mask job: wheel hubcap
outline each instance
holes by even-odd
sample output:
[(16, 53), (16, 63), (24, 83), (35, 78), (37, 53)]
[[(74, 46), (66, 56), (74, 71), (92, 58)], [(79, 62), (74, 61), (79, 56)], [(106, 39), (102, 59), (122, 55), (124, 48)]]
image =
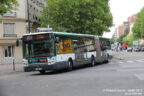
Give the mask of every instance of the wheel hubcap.
[(71, 70), (72, 69), (72, 65), (70, 61), (69, 63), (69, 69)]
[(94, 60), (92, 60), (92, 66), (96, 65), (95, 64)]

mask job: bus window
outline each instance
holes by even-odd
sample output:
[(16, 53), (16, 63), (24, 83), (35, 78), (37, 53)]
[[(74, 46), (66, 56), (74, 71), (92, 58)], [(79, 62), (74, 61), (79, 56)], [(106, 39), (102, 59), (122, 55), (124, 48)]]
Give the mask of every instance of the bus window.
[(53, 41), (49, 40), (42, 39), (44, 40), (34, 40), (30, 42), (23, 42), (23, 47), (24, 55), (23, 53), (24, 57), (25, 58), (40, 57), (51, 57), (55, 55), (54, 49), (54, 45)]
[(103, 51), (107, 49), (111, 49), (111, 45), (109, 40), (107, 39), (100, 39), (100, 46), (102, 51)]
[(85, 39), (80, 37), (74, 37), (72, 41), (73, 41), (73, 46), (74, 52), (82, 52), (86, 51), (85, 46)]
[(95, 47), (93, 46), (95, 46), (94, 43), (94, 38), (86, 37), (85, 40), (85, 46), (88, 52), (96, 51)]

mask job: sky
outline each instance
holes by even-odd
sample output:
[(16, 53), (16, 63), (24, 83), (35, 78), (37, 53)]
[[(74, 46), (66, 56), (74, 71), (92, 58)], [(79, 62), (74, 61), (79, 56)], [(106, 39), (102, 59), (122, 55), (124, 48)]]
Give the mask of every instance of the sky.
[(109, 3), (111, 12), (113, 16), (113, 22), (114, 26), (110, 28), (111, 30), (111, 32), (106, 33), (105, 32), (103, 36), (109, 38), (111, 38), (114, 31), (116, 27), (122, 24), (123, 24), (124, 21), (128, 21), (127, 20), (128, 17), (138, 13), (144, 6), (144, 0), (110, 0)]

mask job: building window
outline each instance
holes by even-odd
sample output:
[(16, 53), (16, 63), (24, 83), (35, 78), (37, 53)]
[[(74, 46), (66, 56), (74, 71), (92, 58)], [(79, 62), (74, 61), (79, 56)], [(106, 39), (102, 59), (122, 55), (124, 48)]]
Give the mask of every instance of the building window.
[(13, 46), (4, 46), (3, 48), (4, 52), (2, 53), (4, 53), (4, 57), (13, 57), (14, 56), (13, 53), (13, 48), (14, 50)]
[(4, 23), (4, 37), (17, 37), (17, 35), (15, 33), (14, 35), (15, 31), (15, 24), (13, 23)]

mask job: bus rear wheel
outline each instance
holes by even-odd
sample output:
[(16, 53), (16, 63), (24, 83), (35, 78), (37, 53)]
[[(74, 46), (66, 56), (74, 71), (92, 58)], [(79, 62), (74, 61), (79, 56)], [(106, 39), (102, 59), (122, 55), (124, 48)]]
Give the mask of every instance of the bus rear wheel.
[(95, 60), (93, 56), (91, 58), (91, 66), (94, 66), (95, 64)]
[(68, 71), (70, 71), (74, 68), (73, 67), (72, 61), (68, 61)]

